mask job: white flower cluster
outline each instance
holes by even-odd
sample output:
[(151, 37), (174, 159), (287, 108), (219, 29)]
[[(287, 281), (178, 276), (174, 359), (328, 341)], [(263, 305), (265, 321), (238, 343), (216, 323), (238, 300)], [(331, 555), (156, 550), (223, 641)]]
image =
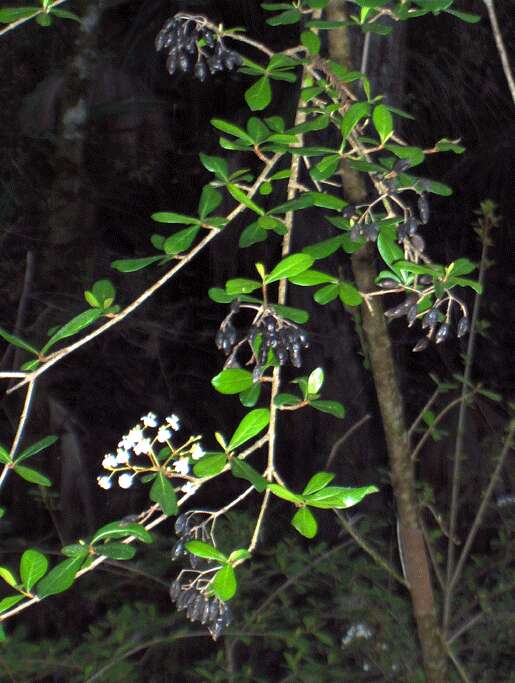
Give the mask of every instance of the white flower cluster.
[[(113, 477), (117, 476), (117, 484), (124, 489), (128, 489), (132, 485), (134, 477), (139, 473), (151, 472), (159, 469), (159, 462), (154, 451), (154, 444), (166, 444), (170, 449), (169, 464), (167, 471), (172, 472), (172, 476), (187, 477), (190, 471), (190, 460), (196, 461), (204, 455), (204, 451), (198, 442), (198, 437), (193, 437), (185, 446), (175, 449), (172, 443), (173, 434), (181, 429), (180, 420), (177, 415), (173, 414), (165, 418), (164, 422), (159, 424), (157, 416), (152, 411), (141, 417), (141, 421), (129, 430), (122, 438), (118, 445), (115, 453), (107, 453), (102, 460), (102, 467), (111, 473), (102, 475), (97, 478), (98, 485), (105, 490), (111, 489), (113, 482)], [(188, 481), (180, 489), (183, 493), (192, 494), (197, 488), (193, 481)], [(147, 456), (149, 465), (132, 464), (131, 455), (138, 456)], [(153, 438), (147, 435), (144, 430), (155, 430)]]

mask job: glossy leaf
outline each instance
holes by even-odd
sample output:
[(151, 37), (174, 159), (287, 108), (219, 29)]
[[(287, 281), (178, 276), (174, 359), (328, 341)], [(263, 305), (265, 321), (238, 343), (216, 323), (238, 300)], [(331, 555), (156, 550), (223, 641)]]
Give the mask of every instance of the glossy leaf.
[(260, 227), (257, 222), (253, 222), (253, 223), (247, 226), (242, 232), (239, 239), (239, 246), (242, 248), (247, 248), (255, 244), (266, 240), (268, 235), (267, 231)]
[[(13, 607), (26, 597), (20, 593), (15, 595), (11, 595), (4, 598), (0, 600), (0, 613), (4, 612), (8, 610)], [(1, 643), (1, 638), (0, 641)]]
[(232, 295), (237, 295), (243, 293), (250, 293), (262, 287), (262, 283), (254, 280), (242, 278), (235, 278), (227, 281), (226, 286), (226, 290), (227, 294)]
[(57, 594), (61, 593), (69, 589), (73, 583), (77, 572), (81, 567), (88, 554), (87, 548), (81, 553), (72, 558), (67, 559), (61, 562), (56, 566), (38, 583), (37, 594), (41, 599)]
[(318, 529), (318, 524), (312, 512), (306, 507), (301, 507), (295, 514), (291, 521), (292, 526), (302, 535), (310, 540), (316, 536)]
[(321, 42), (319, 36), (313, 31), (308, 30), (301, 33), (301, 42), (303, 46), (307, 48), (311, 56), (316, 56), (320, 52)]
[(7, 331), (0, 327), (0, 336), (6, 341), (11, 344), (28, 352), (37, 355), (39, 351), (34, 347), (18, 337), (7, 332)]
[(362, 296), (355, 286), (350, 283), (345, 282), (341, 282), (339, 285), (338, 295), (343, 304), (351, 306), (356, 306), (360, 305), (364, 301)]
[(175, 255), (187, 250), (190, 248), (200, 229), (200, 226), (196, 225), (179, 231), (166, 239), (163, 246), (164, 250), (167, 255)]
[(216, 189), (210, 185), (207, 185), (203, 188), (199, 202), (198, 210), (200, 218), (203, 220), (217, 208), (222, 203), (222, 194)]
[(117, 560), (130, 560), (136, 555), (136, 548), (128, 544), (120, 543), (113, 543), (102, 544), (93, 548), (98, 555), (102, 555), (110, 559)]
[(39, 551), (32, 549), (28, 549), (23, 554), (20, 560), (20, 574), (23, 585), (27, 591), (31, 591), (32, 587), (46, 574), (48, 567), (48, 559)]
[(297, 276), (289, 278), (289, 281), (293, 284), (300, 286), (311, 286), (337, 282), (337, 280), (334, 276), (318, 271), (310, 269)]
[(303, 252), (309, 255), (316, 260), (326, 258), (336, 252), (342, 244), (343, 235), (339, 235), (308, 246), (304, 247)]
[(229, 175), (228, 166), (228, 162), (224, 158), (215, 156), (210, 156), (202, 153), (199, 155), (202, 165), (208, 170), (213, 173), (219, 178), (224, 181), (228, 180)]
[(253, 111), (260, 111), (265, 109), (270, 103), (272, 99), (272, 91), (269, 78), (266, 76), (261, 76), (245, 93), (245, 99), (249, 107)]
[(241, 548), (233, 551), (229, 556), (228, 560), (230, 564), (234, 564), (239, 561), (248, 559), (252, 556), (250, 552), (245, 548)]
[(163, 472), (159, 472), (152, 485), (149, 495), (150, 499), (155, 502), (158, 503), (163, 513), (169, 516), (177, 514), (177, 500), (175, 491), (170, 481)]
[(308, 384), (307, 389), (308, 395), (317, 394), (320, 390), (323, 385), (325, 377), (323, 369), (320, 366), (310, 373), (308, 380)]
[(151, 215), (152, 220), (160, 223), (173, 224), (181, 224), (190, 225), (199, 224), (199, 220), (198, 218), (185, 215), (173, 212), (158, 212)]
[(390, 138), (393, 133), (393, 118), (390, 112), (386, 106), (380, 103), (379, 105), (375, 106), (372, 115), (372, 121), (379, 135), (382, 145)]
[(41, 8), (36, 6), (31, 6), (27, 7), (22, 7), (6, 8), (0, 9), (0, 23), (9, 23), (34, 16), (40, 13)]
[(272, 484), (268, 484), (268, 488), (271, 490), (274, 495), (286, 501), (298, 504), (302, 504), (304, 500), (303, 497), (278, 484)]
[(162, 260), (163, 256), (153, 256), (134, 259), (126, 259), (116, 260), (111, 263), (111, 267), (116, 270), (123, 273), (136, 272), (152, 264)]
[(251, 372), (237, 368), (229, 368), (224, 370), (213, 378), (210, 382), (219, 393), (228, 395), (233, 394), (237, 394), (248, 389), (254, 384), (252, 374)]
[(42, 353), (44, 354), (53, 346), (60, 341), (76, 334), (84, 329), (99, 319), (102, 315), (102, 311), (97, 309), (88, 309), (75, 317), (56, 331), (42, 349)]
[(13, 587), (17, 587), (18, 582), (14, 574), (6, 567), (0, 566), (0, 578), (4, 580), (9, 586)]
[(345, 416), (345, 408), (340, 402), (331, 400), (320, 400), (316, 400), (310, 401), (310, 405), (317, 410), (321, 412), (329, 414), (339, 419), (343, 419)]
[(52, 485), (51, 480), (44, 475), (34, 469), (23, 466), (16, 466), (12, 468), (16, 473), (26, 481), (35, 484), (46, 487), (50, 487)]
[(231, 471), (234, 477), (249, 481), (259, 493), (263, 492), (267, 486), (267, 481), (251, 466), (243, 460), (236, 458), (231, 458)]
[(216, 573), (210, 585), (217, 597), (221, 600), (225, 602), (229, 601), (235, 594), (237, 590), (237, 582), (235, 572), (233, 568), (230, 564), (227, 564)]
[(241, 189), (234, 184), (227, 184), (227, 189), (234, 199), (241, 204), (242, 204), (253, 211), (257, 214), (261, 216), (265, 214), (265, 211), (258, 205)]
[(306, 253), (297, 253), (286, 257), (280, 261), (268, 275), (264, 281), (268, 284), (283, 279), (296, 276), (308, 269), (312, 264), (314, 259)]
[(277, 304), (271, 306), (276, 313), (282, 317), (297, 323), (298, 324), (302, 324), (306, 323), (309, 319), (309, 314), (304, 310)]
[(291, 8), (279, 14), (266, 20), (268, 24), (272, 26), (289, 25), (297, 23), (301, 20), (302, 16), (301, 12), (299, 10), (289, 7)]
[(347, 138), (358, 123), (369, 115), (369, 104), (366, 102), (358, 102), (351, 105), (344, 115), (341, 124), (341, 132), (343, 140), (346, 140)]
[(337, 283), (327, 285), (316, 292), (313, 297), (315, 301), (321, 305), (325, 305), (333, 301), (337, 298), (339, 290), (339, 286)]
[(58, 440), (58, 436), (50, 435), (42, 439), (29, 447), (20, 453), (15, 459), (15, 461), (17, 464), (29, 458), (54, 444)]
[(225, 466), (228, 458), (224, 452), (218, 452), (216, 453), (208, 454), (201, 458), (193, 467), (193, 471), (196, 477), (210, 477), (215, 476), (221, 472)]
[(225, 563), (227, 562), (227, 557), (219, 550), (206, 542), (197, 540), (191, 540), (186, 543), (185, 547), (188, 552), (198, 557), (206, 559), (210, 559), (218, 562)]
[(327, 472), (319, 472), (314, 475), (311, 478), (308, 482), (301, 495), (308, 496), (313, 493), (326, 487), (334, 478), (335, 474)]
[(371, 486), (353, 488), (349, 487), (332, 487), (328, 486), (309, 495), (305, 496), (306, 503), (311, 506), (326, 509), (345, 509), (355, 505), (361, 501), (366, 496), (378, 491), (377, 487)]
[(244, 130), (238, 126), (227, 121), (219, 119), (211, 119), (211, 125), (221, 131), (229, 134), (239, 139), (243, 140), (248, 144), (252, 145), (254, 141), (250, 135)]
[(152, 543), (153, 538), (149, 531), (144, 528), (141, 524), (135, 523), (131, 523), (121, 520), (119, 521), (111, 522), (97, 530), (91, 540), (91, 544), (97, 544), (101, 541), (104, 541), (133, 536), (142, 542), (147, 543)]
[(258, 434), (268, 425), (270, 418), (270, 412), (268, 408), (258, 408), (248, 413), (241, 421), (233, 435), (228, 445), (228, 450), (233, 450), (239, 447)]
[(290, 406), (297, 405), (301, 402), (301, 398), (292, 394), (286, 393), (280, 393), (275, 397), (274, 401), (274, 405), (279, 407), (284, 406)]
[(5, 464), (9, 464), (13, 462), (9, 453), (4, 447), (0, 445), (0, 462), (4, 463)]

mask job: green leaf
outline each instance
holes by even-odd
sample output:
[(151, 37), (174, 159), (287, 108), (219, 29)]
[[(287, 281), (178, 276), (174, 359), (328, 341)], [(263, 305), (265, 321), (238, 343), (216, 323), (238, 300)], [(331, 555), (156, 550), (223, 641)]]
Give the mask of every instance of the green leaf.
[(17, 586), (18, 582), (16, 578), (12, 572), (6, 567), (0, 566), (0, 576), (7, 584), (13, 588)]
[(290, 283), (300, 286), (311, 286), (329, 283), (334, 283), (338, 281), (334, 276), (318, 271), (310, 269), (295, 277), (289, 279)]
[(270, 411), (266, 408), (260, 408), (251, 411), (242, 419), (231, 439), (227, 447), (229, 451), (234, 450), (255, 436), (260, 432), (268, 425), (270, 418)]
[(329, 414), (337, 418), (342, 419), (344, 418), (346, 412), (344, 406), (340, 402), (331, 400), (318, 400), (318, 399), (309, 402), (312, 407), (321, 412)]
[(26, 590), (30, 592), (33, 586), (46, 574), (48, 567), (48, 559), (40, 552), (33, 549), (28, 549), (23, 554), (20, 561), (20, 574), (22, 583)]
[(4, 463), (5, 464), (9, 464), (13, 462), (9, 453), (4, 447), (0, 445), (0, 462)]
[(246, 548), (242, 548), (233, 551), (229, 556), (228, 560), (230, 564), (234, 565), (237, 561), (249, 559), (252, 555)]
[(226, 290), (227, 294), (232, 295), (238, 295), (244, 293), (250, 293), (262, 287), (262, 283), (254, 280), (242, 278), (237, 278), (226, 281)]
[(270, 131), (264, 122), (258, 117), (250, 117), (247, 122), (246, 127), (252, 143), (256, 144), (260, 144), (268, 138), (270, 134)]
[(357, 102), (350, 106), (344, 115), (341, 124), (341, 131), (343, 140), (346, 140), (352, 131), (361, 119), (368, 117), (369, 113), (369, 104), (366, 102)]
[(453, 277), (470, 274), (472, 272), (477, 269), (477, 265), (472, 262), (466, 258), (460, 258), (450, 264), (450, 273)]
[(304, 501), (303, 497), (278, 484), (272, 484), (268, 484), (268, 488), (271, 490), (274, 495), (289, 502), (297, 504), (302, 504)]
[(10, 334), (2, 328), (0, 326), (0, 336), (4, 339), (9, 343), (30, 353), (37, 355), (39, 353), (37, 349), (18, 337)]
[(394, 272), (398, 272), (398, 268), (393, 265), (396, 261), (403, 260), (404, 256), (404, 252), (395, 241), (394, 235), (391, 231), (387, 231), (382, 229), (378, 237), (377, 242), (378, 250), (383, 260)]
[(0, 9), (0, 23), (6, 23), (6, 24), (30, 17), (40, 13), (40, 7), (17, 7), (15, 8), (8, 8)]
[(227, 564), (216, 573), (210, 585), (217, 597), (221, 600), (225, 602), (229, 601), (235, 594), (237, 589), (237, 582), (235, 572), (233, 568), (230, 564)]
[(301, 209), (307, 208), (313, 206), (313, 199), (310, 195), (310, 193), (306, 193), (296, 198), (280, 204), (273, 208), (268, 212), (271, 214), (283, 214)]
[(236, 394), (248, 389), (254, 384), (252, 374), (251, 372), (237, 368), (229, 368), (224, 370), (212, 379), (211, 383), (216, 390), (222, 394)]
[(265, 215), (265, 211), (258, 205), (242, 190), (234, 184), (229, 183), (227, 186), (228, 191), (235, 200), (249, 208), (256, 213), (261, 216)]
[(380, 103), (379, 105), (375, 106), (373, 111), (372, 118), (373, 123), (379, 135), (382, 145), (390, 138), (393, 133), (393, 118), (390, 112), (386, 106)]
[(302, 19), (302, 15), (298, 9), (291, 8), (279, 14), (266, 20), (267, 23), (272, 26), (287, 25), (297, 23)]
[(452, 141), (445, 138), (438, 141), (435, 146), (438, 151), (441, 152), (451, 151), (457, 154), (463, 154), (466, 148), (458, 144), (459, 140)]
[(309, 194), (313, 201), (313, 205), (322, 208), (334, 209), (336, 211), (340, 211), (348, 205), (346, 201), (328, 193), (311, 191)]
[(322, 368), (318, 367), (309, 374), (308, 380), (308, 384), (307, 391), (308, 395), (318, 394), (318, 393), (323, 385), (325, 376)]
[(27, 481), (38, 485), (47, 487), (51, 486), (51, 480), (44, 475), (34, 469), (23, 466), (16, 466), (12, 468), (17, 474)]
[(171, 224), (175, 224), (198, 225), (200, 222), (198, 218), (172, 212), (158, 212), (151, 215), (152, 220), (161, 223)]
[(163, 472), (159, 472), (152, 485), (149, 495), (151, 500), (159, 504), (163, 513), (168, 516), (175, 515), (177, 512), (177, 500), (175, 491), (169, 479), (165, 476)]
[(227, 294), (224, 289), (213, 287), (208, 290), (208, 297), (217, 303), (224, 304), (230, 303), (237, 297)]
[(117, 560), (130, 560), (136, 555), (136, 550), (132, 545), (121, 543), (114, 543), (102, 544), (98, 546), (94, 546), (94, 550), (98, 555), (102, 555), (110, 559)]
[(250, 135), (244, 130), (238, 126), (224, 120), (218, 119), (211, 119), (211, 125), (216, 128), (237, 138), (243, 140), (247, 143), (251, 145), (255, 142)]
[(342, 303), (351, 306), (358, 306), (363, 302), (363, 298), (355, 286), (350, 283), (344, 282), (340, 282), (339, 287), (338, 294)]
[(210, 477), (215, 476), (221, 472), (225, 466), (227, 461), (227, 457), (225, 453), (221, 452), (217, 452), (211, 454), (205, 455), (194, 465), (193, 470), (194, 474), (198, 477)]
[[(0, 613), (4, 612), (8, 610), (13, 607), (22, 600), (23, 600), (25, 596), (20, 594), (8, 596), (0, 600)], [(3, 639), (0, 639), (0, 643), (1, 641)]]
[(58, 436), (51, 435), (42, 439), (26, 449), (18, 456), (15, 459), (16, 464), (21, 462), (36, 454), (54, 444), (58, 440)]
[(308, 246), (304, 247), (303, 252), (307, 254), (316, 260), (325, 258), (336, 252), (340, 247), (342, 243), (342, 238), (341, 234), (336, 236)]
[(215, 156), (210, 156), (200, 152), (199, 158), (200, 157), (201, 162), (206, 169), (215, 174), (218, 178), (222, 180), (227, 181), (229, 177), (228, 162), (224, 158)]
[(308, 508), (302, 507), (296, 512), (291, 521), (292, 526), (302, 535), (310, 540), (316, 536), (318, 529), (318, 524), (313, 514)]
[(111, 267), (116, 270), (123, 273), (134, 272), (141, 270), (152, 264), (162, 260), (163, 256), (153, 256), (134, 259), (126, 259), (116, 260), (111, 263)]
[(261, 389), (261, 382), (256, 382), (253, 386), (246, 390), (240, 393), (239, 397), (241, 404), (245, 407), (254, 407), (258, 400), (260, 395)]
[(241, 459), (235, 458), (231, 458), (231, 472), (235, 478), (243, 479), (249, 481), (259, 493), (263, 492), (267, 486), (267, 481), (251, 466)]
[(227, 562), (227, 558), (220, 550), (205, 542), (197, 540), (187, 541), (185, 545), (186, 550), (195, 556), (220, 562), (225, 564)]
[(113, 539), (124, 538), (132, 536), (145, 543), (153, 543), (153, 536), (141, 524), (135, 523), (131, 523), (121, 520), (108, 523), (96, 531), (91, 541), (92, 544), (97, 544), (101, 541), (109, 541)]
[(273, 304), (271, 307), (276, 313), (282, 317), (292, 321), (298, 324), (302, 324), (306, 323), (309, 319), (309, 314), (305, 311), (301, 309), (294, 308), (277, 304)]
[(302, 493), (303, 496), (308, 496), (326, 487), (334, 478), (336, 474), (325, 472), (319, 472), (314, 475), (311, 478), (308, 482)]
[(94, 297), (104, 309), (111, 306), (115, 299), (116, 295), (116, 290), (112, 282), (106, 278), (95, 282), (91, 291)]
[(312, 264), (314, 259), (306, 253), (297, 253), (286, 257), (280, 261), (268, 275), (265, 280), (266, 284), (298, 275), (308, 269)]
[(333, 301), (338, 295), (339, 290), (339, 286), (337, 283), (327, 285), (318, 290), (314, 295), (314, 300), (321, 305), (325, 305)]
[(65, 546), (61, 548), (61, 554), (62, 554), (68, 557), (74, 557), (84, 553), (85, 548), (84, 544), (76, 543)]
[(327, 487), (313, 493), (305, 497), (306, 503), (314, 507), (326, 509), (345, 509), (359, 503), (364, 497), (379, 490), (374, 486), (358, 487), (358, 488), (344, 487)]
[(56, 16), (60, 18), (66, 19), (73, 20), (79, 23), (82, 23), (82, 19), (74, 13), (70, 11), (51, 7), (51, 14)]
[(253, 111), (260, 111), (265, 109), (270, 103), (272, 99), (272, 92), (270, 82), (268, 76), (261, 76), (245, 93), (245, 99), (249, 107)]
[(196, 225), (179, 231), (166, 239), (163, 246), (164, 250), (167, 255), (175, 255), (187, 250), (190, 248), (200, 229), (200, 226)]
[(422, 163), (425, 159), (425, 155), (422, 149), (412, 146), (408, 146), (393, 144), (386, 144), (385, 148), (395, 154), (400, 159), (408, 159), (413, 167)]
[(41, 599), (63, 592), (70, 588), (74, 581), (76, 573), (82, 565), (88, 554), (87, 549), (84, 549), (83, 553), (72, 558), (67, 559), (61, 562), (57, 565), (38, 583), (37, 594)]
[(333, 154), (325, 157), (310, 169), (310, 175), (315, 182), (321, 182), (326, 180), (335, 174), (341, 162), (341, 156)]
[(473, 24), (481, 21), (481, 16), (465, 12), (460, 11), (453, 9), (446, 9), (445, 12), (454, 16), (467, 23)]
[(198, 210), (200, 218), (203, 220), (217, 208), (221, 203), (223, 198), (220, 192), (210, 185), (206, 185), (203, 189), (200, 197)]
[(301, 402), (301, 398), (292, 394), (286, 393), (280, 393), (275, 397), (274, 401), (274, 405), (279, 407), (284, 406), (290, 406), (297, 405)]
[(88, 309), (75, 317), (63, 326), (57, 330), (45, 345), (41, 351), (43, 355), (53, 346), (60, 341), (76, 334), (84, 329), (93, 323), (101, 317), (103, 311), (96, 309)]
[(308, 30), (301, 33), (301, 42), (304, 47), (308, 50), (311, 56), (316, 56), (320, 52), (321, 42), (319, 36), (313, 31)]
[(477, 294), (483, 294), (483, 289), (481, 285), (478, 281), (472, 280), (468, 278), (456, 277), (451, 277), (448, 281), (449, 286), (455, 284), (464, 287), (469, 287), (473, 289)]
[(246, 248), (251, 246), (254, 244), (264, 241), (268, 237), (267, 231), (260, 227), (257, 221), (247, 226), (242, 232), (239, 239), (239, 246), (242, 248)]
[(52, 18), (49, 14), (43, 13), (41, 13), (36, 16), (36, 21), (39, 25), (43, 27), (47, 27), (52, 25)]

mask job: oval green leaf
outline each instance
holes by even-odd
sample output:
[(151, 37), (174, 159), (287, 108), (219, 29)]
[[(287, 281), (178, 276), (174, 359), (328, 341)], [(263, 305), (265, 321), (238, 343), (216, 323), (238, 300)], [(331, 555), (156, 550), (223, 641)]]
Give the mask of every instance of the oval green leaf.
[(212, 588), (216, 596), (221, 600), (225, 602), (229, 601), (235, 594), (237, 589), (237, 582), (235, 572), (233, 568), (230, 564), (227, 564), (216, 573), (210, 585)]
[(32, 587), (46, 574), (48, 567), (48, 559), (40, 552), (33, 549), (28, 549), (23, 554), (20, 561), (20, 574), (23, 585), (27, 591), (31, 591)]
[(51, 570), (38, 584), (37, 595), (42, 599), (52, 595), (58, 594), (67, 590), (73, 583), (77, 572), (82, 565), (88, 554), (87, 548), (83, 553), (74, 557), (63, 561)]
[(268, 425), (270, 418), (270, 412), (268, 408), (258, 408), (248, 413), (241, 421), (233, 435), (227, 447), (228, 450), (233, 450), (239, 447), (258, 434)]
[(209, 559), (226, 564), (227, 560), (226, 556), (216, 548), (205, 542), (197, 540), (193, 540), (186, 543), (185, 547), (187, 551), (196, 556), (206, 559)]
[(178, 508), (175, 490), (170, 481), (162, 472), (159, 472), (152, 485), (149, 495), (151, 500), (159, 504), (163, 513), (169, 516), (176, 514)]
[(239, 393), (248, 389), (254, 384), (251, 372), (238, 368), (230, 368), (224, 370), (213, 378), (210, 382), (219, 393), (227, 395)]
[(318, 529), (318, 524), (312, 512), (308, 508), (305, 507), (298, 509), (291, 521), (292, 526), (302, 535), (310, 540), (316, 536)]
[(309, 255), (305, 253), (296, 253), (298, 254), (293, 254), (281, 260), (268, 275), (264, 281), (268, 284), (283, 279), (296, 276), (308, 269), (313, 263), (314, 259)]
[(26, 481), (42, 486), (49, 487), (51, 486), (51, 480), (44, 475), (34, 469), (23, 466), (16, 466), (12, 469)]

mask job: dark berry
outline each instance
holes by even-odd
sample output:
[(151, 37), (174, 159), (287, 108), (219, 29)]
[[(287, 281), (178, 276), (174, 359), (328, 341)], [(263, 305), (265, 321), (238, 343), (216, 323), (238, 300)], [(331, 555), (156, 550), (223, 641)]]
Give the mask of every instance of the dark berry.
[(354, 205), (350, 204), (344, 208), (342, 212), (342, 216), (344, 219), (348, 219), (355, 215), (356, 213), (356, 208)]
[(468, 317), (464, 316), (460, 320), (458, 324), (457, 331), (457, 337), (460, 338), (466, 335), (469, 330), (469, 321)]
[(400, 173), (404, 172), (411, 167), (411, 161), (408, 159), (400, 159), (395, 162), (395, 163), (393, 167), (393, 171), (396, 173)]
[(437, 309), (430, 309), (424, 316), (422, 322), (422, 328), (424, 329), (428, 327), (433, 327), (437, 323), (438, 317), (438, 313)]
[(417, 305), (415, 302), (408, 310), (406, 316), (407, 316), (408, 326), (412, 326), (416, 319), (417, 315)]
[(186, 530), (187, 526), (187, 518), (185, 514), (180, 514), (176, 519), (174, 527), (175, 529), (175, 533), (179, 535), (180, 535)]
[(411, 238), (411, 242), (413, 247), (419, 252), (423, 252), (425, 249), (425, 242), (423, 238), (419, 235), (418, 234), (414, 234)]
[(418, 223), (415, 217), (411, 216), (406, 222), (407, 233), (410, 237), (411, 236), (415, 235), (416, 232), (418, 227)]
[(444, 342), (447, 337), (449, 333), (450, 329), (448, 324), (447, 323), (443, 323), (438, 329), (436, 334), (435, 341), (438, 344)]
[(418, 202), (418, 207), (421, 223), (425, 224), (428, 222), (430, 214), (429, 205), (426, 194), (422, 193), (419, 197)]
[(181, 585), (178, 579), (171, 583), (169, 594), (172, 601), (173, 602), (175, 602), (181, 592)]
[(429, 345), (429, 339), (426, 337), (422, 337), (416, 344), (411, 351), (416, 352), (420, 352), (426, 349)]

